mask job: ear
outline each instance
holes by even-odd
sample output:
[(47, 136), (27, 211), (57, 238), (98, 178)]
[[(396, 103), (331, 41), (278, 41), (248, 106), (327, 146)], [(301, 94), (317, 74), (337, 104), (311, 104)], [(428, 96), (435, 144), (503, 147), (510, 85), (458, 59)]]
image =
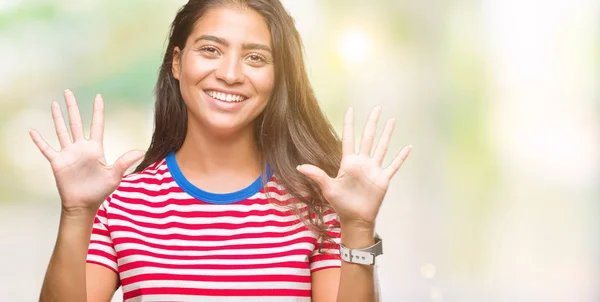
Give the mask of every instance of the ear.
[(179, 80), (180, 71), (181, 51), (178, 46), (176, 46), (173, 51), (172, 70), (173, 77), (178, 80)]

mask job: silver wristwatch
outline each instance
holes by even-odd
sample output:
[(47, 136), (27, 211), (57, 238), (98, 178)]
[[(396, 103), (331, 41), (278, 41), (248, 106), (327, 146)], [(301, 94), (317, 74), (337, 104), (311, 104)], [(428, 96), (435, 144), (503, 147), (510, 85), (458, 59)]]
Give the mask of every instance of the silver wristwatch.
[(347, 262), (368, 265), (375, 265), (375, 258), (383, 253), (382, 243), (382, 239), (375, 233), (375, 244), (369, 247), (360, 249), (351, 249), (346, 247), (340, 243), (339, 248), (340, 255), (341, 259)]

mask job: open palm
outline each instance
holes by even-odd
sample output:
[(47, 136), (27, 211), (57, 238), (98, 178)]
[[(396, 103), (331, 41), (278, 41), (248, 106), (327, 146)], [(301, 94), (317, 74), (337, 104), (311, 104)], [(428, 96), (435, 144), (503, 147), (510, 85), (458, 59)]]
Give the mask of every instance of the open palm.
[(119, 158), (113, 166), (108, 166), (105, 161), (103, 146), (104, 116), (104, 107), (102, 97), (98, 94), (94, 101), (94, 109), (90, 131), (90, 139), (85, 139), (81, 118), (75, 96), (70, 90), (66, 90), (64, 95), (69, 117), (72, 140), (68, 132), (58, 102), (52, 102), (51, 109), (57, 136), (61, 147), (60, 151), (54, 151), (36, 130), (30, 130), (30, 136), (42, 153), (50, 162), (64, 210), (86, 210), (95, 211), (109, 194), (117, 187), (124, 173), (129, 167), (143, 156), (142, 151), (130, 151)]
[(338, 174), (335, 178), (331, 178), (322, 170), (316, 166), (305, 164), (298, 167), (299, 171), (314, 180), (320, 187), (324, 196), (337, 212), (340, 218), (341, 223), (352, 223), (370, 226), (374, 224), (391, 179), (406, 159), (412, 148), (410, 145), (403, 148), (387, 168), (382, 169), (382, 162), (385, 156), (394, 127), (394, 119), (388, 120), (372, 157), (371, 152), (377, 125), (381, 111), (381, 107), (377, 106), (372, 110), (364, 131), (358, 154), (355, 152), (353, 116), (352, 107), (347, 111), (345, 117), (342, 138), (343, 155)]

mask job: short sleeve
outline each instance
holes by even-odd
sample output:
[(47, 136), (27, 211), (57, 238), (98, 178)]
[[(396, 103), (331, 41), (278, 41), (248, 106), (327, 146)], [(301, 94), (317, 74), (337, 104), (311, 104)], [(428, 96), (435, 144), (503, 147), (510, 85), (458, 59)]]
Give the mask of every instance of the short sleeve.
[(104, 266), (118, 273), (116, 252), (112, 241), (108, 227), (107, 214), (107, 210), (110, 204), (111, 197), (109, 196), (99, 208), (94, 221), (87, 257), (87, 263), (92, 263)]
[(341, 260), (339, 256), (340, 232), (339, 224), (337, 220), (337, 213), (330, 211), (325, 213), (323, 220), (328, 229), (327, 233), (332, 236), (332, 240), (327, 240), (323, 242), (318, 240), (314, 250), (309, 257), (310, 269), (311, 273), (326, 268), (341, 268)]

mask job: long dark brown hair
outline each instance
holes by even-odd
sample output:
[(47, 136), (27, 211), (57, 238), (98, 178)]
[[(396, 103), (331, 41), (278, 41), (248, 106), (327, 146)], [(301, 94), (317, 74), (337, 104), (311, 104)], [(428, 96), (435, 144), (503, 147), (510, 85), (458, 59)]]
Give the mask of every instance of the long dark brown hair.
[[(142, 162), (137, 167), (135, 172), (139, 172), (182, 147), (187, 131), (187, 114), (186, 107), (180, 92), (179, 83), (172, 75), (173, 52), (175, 47), (183, 48), (196, 23), (208, 9), (219, 6), (233, 5), (243, 9), (253, 9), (263, 16), (270, 30), (274, 54), (275, 84), (269, 101), (264, 110), (256, 119), (254, 125), (256, 142), (262, 155), (264, 176), (268, 163), (279, 182), (296, 200), (306, 204), (308, 213), (300, 213), (297, 207), (293, 207), (300, 218), (308, 227), (317, 232), (321, 239), (327, 240), (331, 239), (323, 220), (324, 214), (332, 211), (332, 207), (325, 199), (318, 185), (297, 171), (296, 166), (302, 164), (312, 164), (318, 166), (330, 176), (335, 177), (339, 169), (341, 158), (341, 142), (335, 131), (319, 107), (305, 70), (302, 41), (292, 18), (278, 0), (191, 0), (180, 9), (172, 23), (167, 49), (163, 59), (155, 89), (155, 124), (151, 143)], [(262, 177), (265, 186), (266, 179)]]

